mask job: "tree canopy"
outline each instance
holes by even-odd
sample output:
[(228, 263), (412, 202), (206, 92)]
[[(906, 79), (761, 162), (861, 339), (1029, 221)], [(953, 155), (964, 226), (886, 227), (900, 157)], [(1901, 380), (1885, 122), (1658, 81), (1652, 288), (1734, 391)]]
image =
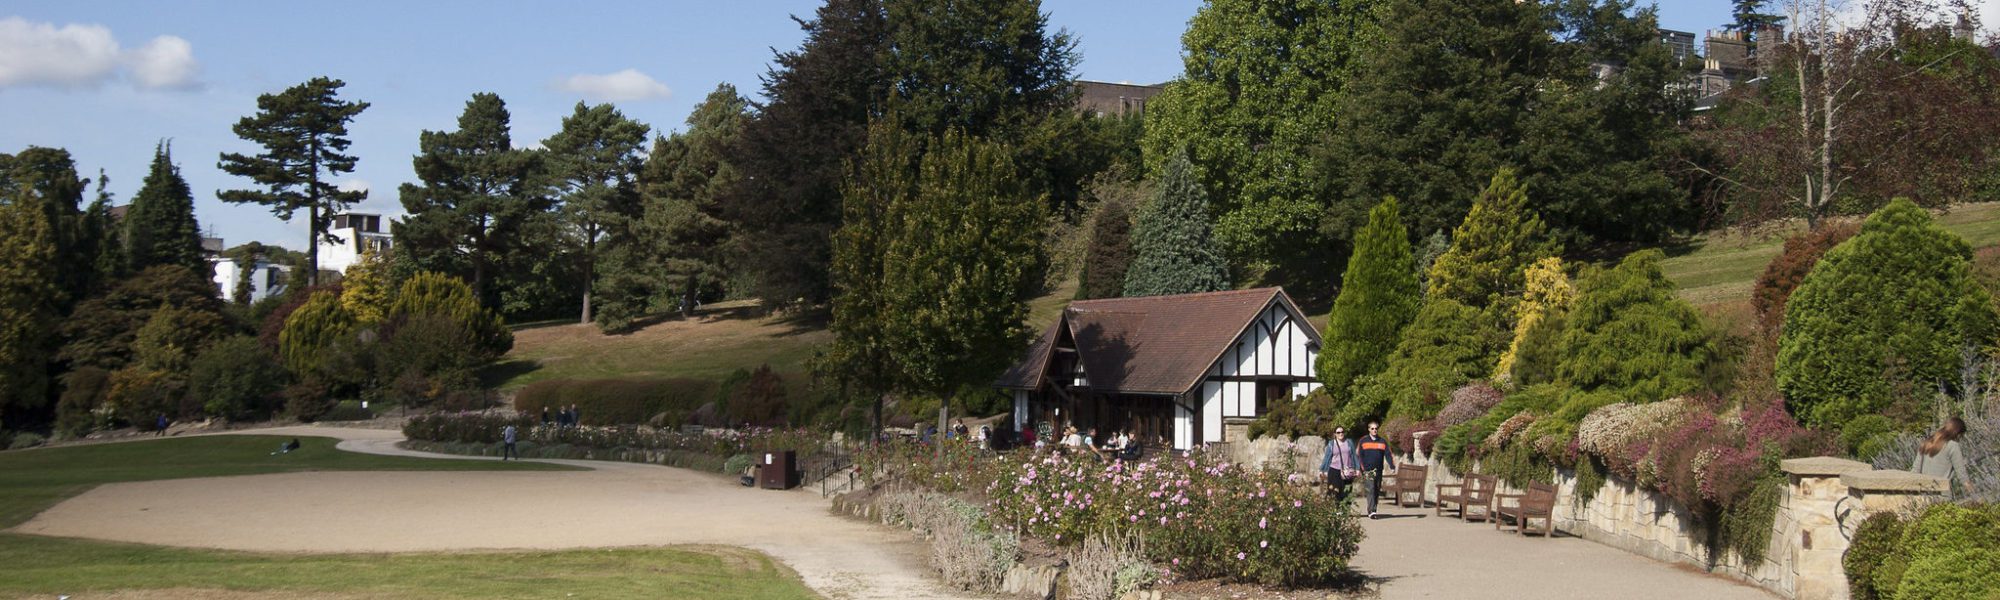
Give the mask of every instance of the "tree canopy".
[(1197, 181), (1187, 154), (1182, 152), (1168, 163), (1156, 187), (1156, 197), (1142, 208), (1137, 217), (1132, 238), (1133, 260), (1125, 279), (1124, 297), (1136, 297), (1226, 290), (1231, 288), (1228, 264), (1214, 237), (1207, 194)]
[(210, 268), (201, 248), (201, 233), (195, 214), (191, 190), (172, 159), (170, 146), (163, 142), (156, 149), (151, 169), (127, 210), (123, 224), (128, 270), (135, 272), (159, 264), (179, 265), (200, 272)]
[(222, 153), (217, 167), (232, 175), (248, 178), (265, 188), (218, 191), (218, 197), (227, 202), (265, 205), (280, 219), (290, 220), (297, 211), (304, 209), (308, 214), (307, 283), (315, 286), (318, 281), (318, 243), (340, 241), (329, 230), (330, 216), (366, 199), (368, 190), (342, 190), (335, 179), (342, 174), (354, 172), (358, 158), (345, 153), (351, 144), (346, 126), (370, 105), (366, 102), (354, 102), (338, 99), (338, 91), (346, 84), (341, 80), (317, 77), (279, 93), (259, 95), (257, 114), (240, 119), (232, 128), (238, 137), (264, 147), (264, 152), (253, 156), (236, 153)]

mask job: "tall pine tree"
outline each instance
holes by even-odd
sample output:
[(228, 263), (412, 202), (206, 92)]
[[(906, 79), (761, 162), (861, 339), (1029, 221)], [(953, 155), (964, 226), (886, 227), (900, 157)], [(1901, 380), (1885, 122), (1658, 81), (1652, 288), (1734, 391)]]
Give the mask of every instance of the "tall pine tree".
[(1345, 400), (1354, 380), (1380, 371), (1395, 348), (1402, 332), (1416, 314), (1421, 299), (1411, 246), (1395, 198), (1388, 198), (1371, 210), (1368, 223), (1355, 236), (1355, 250), (1346, 267), (1342, 289), (1334, 304), (1325, 334), (1327, 345), (1318, 358), (1317, 373), (1329, 393), (1339, 400)]
[(592, 293), (598, 282), (597, 264), (610, 245), (623, 242), (639, 211), (636, 177), (642, 163), (648, 125), (626, 117), (611, 104), (591, 106), (578, 102), (571, 116), (564, 118), (561, 131), (543, 142), (560, 197), (560, 218), (582, 261), (581, 324), (593, 322)]
[(1132, 239), (1134, 258), (1125, 280), (1124, 296), (1137, 297), (1227, 290), (1231, 285), (1227, 263), (1213, 236), (1207, 193), (1195, 178), (1194, 169), (1186, 153), (1180, 152), (1164, 166), (1154, 199), (1138, 215)]
[(309, 235), (306, 285), (318, 285), (318, 243), (339, 241), (330, 231), (331, 215), (367, 198), (367, 190), (341, 190), (333, 179), (354, 170), (358, 159), (349, 154), (348, 123), (369, 107), (369, 103), (343, 101), (336, 94), (345, 84), (340, 80), (318, 77), (279, 93), (259, 95), (257, 114), (239, 120), (232, 130), (241, 138), (264, 147), (265, 153), (249, 156), (237, 153), (222, 153), (217, 167), (230, 174), (247, 178), (264, 187), (260, 190), (228, 190), (218, 192), (218, 197), (226, 202), (267, 206), (281, 219), (290, 220), (298, 210), (306, 210)]
[(406, 183), (399, 188), (400, 199), (409, 216), (396, 230), (398, 252), (407, 252), (420, 269), (460, 275), (469, 281), (475, 295), (487, 307), (498, 305), (498, 294), (491, 286), (496, 266), (509, 253), (522, 249), (522, 230), (529, 219), (553, 206), (546, 185), (539, 180), (543, 157), (537, 152), (514, 148), (511, 143), (510, 114), (502, 98), (492, 93), (478, 93), (467, 102), (454, 131), (425, 131), (420, 134), (420, 153), (411, 161), (420, 183)]
[(184, 266), (199, 273), (208, 271), (209, 266), (202, 251), (200, 230), (195, 215), (191, 190), (171, 157), (171, 145), (162, 141), (156, 148), (151, 168), (140, 189), (134, 196), (123, 222), (128, 270), (135, 272), (157, 265), (167, 264)]

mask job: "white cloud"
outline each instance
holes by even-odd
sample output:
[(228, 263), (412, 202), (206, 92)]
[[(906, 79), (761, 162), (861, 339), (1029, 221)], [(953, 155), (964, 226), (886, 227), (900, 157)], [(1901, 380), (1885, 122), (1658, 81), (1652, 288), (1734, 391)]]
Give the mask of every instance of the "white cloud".
[(581, 94), (587, 99), (599, 101), (631, 101), (665, 99), (671, 95), (671, 89), (649, 76), (634, 69), (627, 69), (606, 75), (582, 74), (571, 76), (557, 83), (557, 89)]
[(337, 189), (341, 191), (357, 191), (366, 192), (371, 189), (371, 185), (367, 180), (356, 178), (352, 178), (341, 181), (337, 185)]
[(68, 25), (58, 28), (48, 23), (32, 23), (17, 17), (0, 19), (0, 87), (6, 86), (40, 84), (62, 87), (84, 87), (96, 85), (112, 75), (118, 63), (119, 45), (108, 29), (98, 25)]
[(139, 87), (153, 89), (187, 89), (197, 86), (196, 76), (200, 66), (193, 56), (192, 45), (184, 39), (175, 36), (163, 35), (156, 38), (144, 46), (129, 53), (126, 61), (131, 75)]
[(58, 27), (52, 23), (28, 21), (19, 17), (0, 18), (0, 88), (37, 85), (73, 89), (95, 87), (118, 76), (122, 68), (138, 87), (150, 89), (186, 89), (195, 87), (199, 64), (194, 58), (191, 44), (176, 36), (159, 36), (136, 50), (125, 51), (107, 27), (93, 24), (68, 24)]

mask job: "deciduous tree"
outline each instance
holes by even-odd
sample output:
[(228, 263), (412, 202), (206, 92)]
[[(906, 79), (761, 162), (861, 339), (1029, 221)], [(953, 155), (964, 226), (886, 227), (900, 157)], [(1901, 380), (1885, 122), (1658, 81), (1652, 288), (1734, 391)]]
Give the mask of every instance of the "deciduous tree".
[(41, 207), (18, 193), (10, 193), (0, 200), (0, 416), (22, 410), (40, 410), (49, 400), (48, 352), (54, 345), (60, 293), (57, 280), (58, 256), (53, 232)]

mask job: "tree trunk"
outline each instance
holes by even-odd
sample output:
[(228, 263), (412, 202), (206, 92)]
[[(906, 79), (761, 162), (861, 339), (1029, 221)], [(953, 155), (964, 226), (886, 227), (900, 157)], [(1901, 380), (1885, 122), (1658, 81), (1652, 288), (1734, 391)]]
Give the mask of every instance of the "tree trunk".
[(591, 299), (591, 291), (594, 284), (594, 241), (587, 241), (585, 252), (584, 278), (582, 296), (582, 307), (580, 324), (589, 324), (593, 322)]

